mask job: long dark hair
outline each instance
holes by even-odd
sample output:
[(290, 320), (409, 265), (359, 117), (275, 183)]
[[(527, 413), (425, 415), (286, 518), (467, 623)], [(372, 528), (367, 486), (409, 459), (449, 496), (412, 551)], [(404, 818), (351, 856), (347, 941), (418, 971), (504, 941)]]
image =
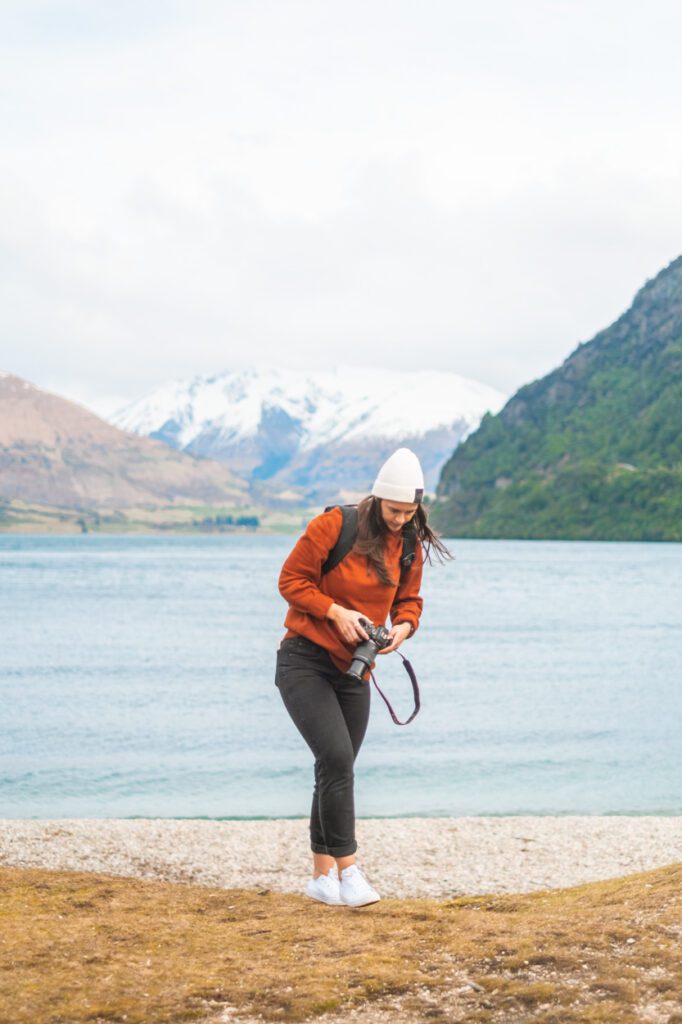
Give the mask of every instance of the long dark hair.
[[(381, 583), (394, 587), (398, 581), (392, 579), (387, 570), (384, 557), (384, 543), (390, 532), (381, 512), (380, 499), (370, 495), (362, 500), (358, 506), (358, 531), (353, 550), (365, 556), (369, 564), (375, 571)], [(422, 546), (425, 558), (431, 564), (433, 551), (441, 563), (454, 557), (428, 525), (426, 508), (420, 503), (411, 519), (402, 530), (414, 530), (417, 540)]]

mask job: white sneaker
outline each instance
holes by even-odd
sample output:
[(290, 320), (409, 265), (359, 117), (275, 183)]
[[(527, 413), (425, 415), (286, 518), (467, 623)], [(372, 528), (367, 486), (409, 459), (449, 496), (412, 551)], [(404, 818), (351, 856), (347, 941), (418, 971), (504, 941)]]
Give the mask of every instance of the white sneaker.
[(344, 905), (343, 901), (340, 897), (340, 888), (338, 876), (336, 868), (332, 867), (326, 875), (321, 875), (317, 878), (308, 880), (305, 892), (309, 897), (325, 904), (338, 906)]
[(352, 907), (359, 907), (377, 902), (382, 898), (367, 881), (357, 865), (353, 864), (341, 871), (340, 898), (345, 905)]

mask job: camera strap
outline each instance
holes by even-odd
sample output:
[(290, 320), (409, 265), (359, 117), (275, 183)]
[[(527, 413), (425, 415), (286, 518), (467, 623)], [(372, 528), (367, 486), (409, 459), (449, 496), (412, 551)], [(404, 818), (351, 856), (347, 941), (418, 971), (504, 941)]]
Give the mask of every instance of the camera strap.
[(418, 683), (416, 676), (410, 662), (402, 655), (400, 651), (396, 651), (402, 659), (404, 667), (410, 678), (413, 690), (414, 704), (414, 708), (410, 716), (406, 721), (402, 722), (398, 719), (389, 701), (379, 686), (372, 671), (370, 671), (370, 676), (376, 689), (388, 708), (389, 712), (394, 723), (399, 726), (404, 726), (409, 724), (414, 720), (420, 709), (420, 695)]

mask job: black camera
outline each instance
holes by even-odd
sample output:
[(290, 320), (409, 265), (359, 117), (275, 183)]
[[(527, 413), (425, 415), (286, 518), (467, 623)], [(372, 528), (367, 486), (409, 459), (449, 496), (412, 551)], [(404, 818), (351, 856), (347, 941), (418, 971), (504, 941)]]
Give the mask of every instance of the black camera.
[(362, 641), (354, 651), (352, 663), (346, 675), (359, 682), (363, 682), (363, 676), (373, 665), (378, 651), (388, 646), (391, 642), (389, 631), (383, 626), (375, 626), (366, 619), (359, 619), (360, 623), (370, 638)]

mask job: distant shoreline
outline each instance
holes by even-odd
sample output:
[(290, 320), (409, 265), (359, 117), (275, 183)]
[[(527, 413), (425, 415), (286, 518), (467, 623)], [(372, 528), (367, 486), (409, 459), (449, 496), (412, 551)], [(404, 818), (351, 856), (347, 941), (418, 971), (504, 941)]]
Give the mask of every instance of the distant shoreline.
[[(99, 527), (84, 529), (71, 526), (46, 529), (44, 525), (6, 526), (0, 520), (0, 536), (51, 537), (102, 536), (120, 537), (129, 536), (209, 537), (232, 536), (283, 536), (298, 537), (304, 529), (303, 521), (297, 525), (261, 526), (256, 528), (236, 527), (216, 529), (204, 529), (197, 527), (183, 527), (179, 526), (153, 527), (135, 525), (128, 528), (114, 527)], [(516, 543), (533, 544), (537, 543), (560, 544), (658, 545), (672, 548), (682, 544), (680, 540), (603, 538), (573, 537), (532, 538), (522, 537), (478, 537), (441, 535), (446, 543), (470, 542), (485, 543)]]
[(274, 510), (255, 505), (243, 506), (186, 504), (116, 508), (69, 508), (0, 500), (0, 534), (48, 534), (53, 535), (104, 534), (178, 534), (197, 535), (263, 533), (293, 533), (300, 532), (302, 522), (310, 518), (317, 510), (300, 507), (283, 510)]
[[(322, 508), (315, 506), (300, 506), (278, 509), (257, 505), (248, 506), (206, 505), (177, 505), (116, 509), (69, 509), (0, 499), (0, 535), (28, 536), (125, 535), (174, 536), (273, 535), (297, 536)], [(518, 536), (484, 536), (443, 533), (444, 539), (450, 542), (480, 540), (568, 543), (579, 542), (621, 544), (681, 544), (682, 540), (674, 538), (567, 536), (538, 537)], [(253, 524), (238, 523), (239, 519), (255, 520)]]
[(275, 535), (281, 533), (296, 533), (295, 528), (277, 529), (262, 527), (229, 527), (217, 529), (208, 529), (196, 527), (164, 526), (151, 527), (132, 525), (128, 528), (116, 527), (89, 527), (85, 530), (80, 527), (70, 525), (46, 529), (44, 525), (30, 524), (7, 527), (0, 523), (0, 535), (49, 536), (76, 536), (93, 534), (97, 535), (124, 536), (134, 534), (163, 536), (168, 535), (194, 535), (198, 536), (241, 535), (257, 534), (264, 535)]

